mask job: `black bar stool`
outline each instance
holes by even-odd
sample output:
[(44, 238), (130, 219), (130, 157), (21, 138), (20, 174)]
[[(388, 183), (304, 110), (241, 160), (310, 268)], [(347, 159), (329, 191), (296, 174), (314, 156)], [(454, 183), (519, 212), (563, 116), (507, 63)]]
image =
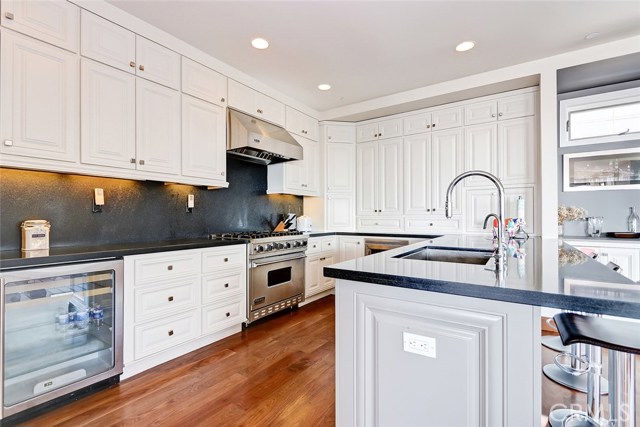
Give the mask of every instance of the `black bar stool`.
[[(600, 347), (609, 349), (610, 370), (609, 383), (609, 399), (610, 419), (606, 425), (618, 427), (635, 427), (636, 402), (635, 397), (635, 355), (640, 353), (640, 324), (631, 322), (603, 318), (565, 312), (553, 317), (564, 345), (580, 343), (590, 345), (592, 349)], [(592, 373), (589, 377), (587, 409), (586, 414), (573, 414), (563, 420), (563, 427), (588, 426), (602, 427), (604, 421), (600, 417), (600, 397), (599, 388), (601, 368), (600, 361), (589, 360), (588, 370)]]

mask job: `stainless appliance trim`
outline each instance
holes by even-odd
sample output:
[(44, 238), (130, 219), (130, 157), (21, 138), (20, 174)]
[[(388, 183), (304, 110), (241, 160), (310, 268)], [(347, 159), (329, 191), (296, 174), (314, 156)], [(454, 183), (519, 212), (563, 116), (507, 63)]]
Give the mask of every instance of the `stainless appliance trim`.
[[(268, 258), (264, 258), (261, 260), (255, 260), (251, 262), (252, 269), (254, 268), (265, 265), (273, 264), (279, 262), (299, 259), (307, 257), (303, 254), (304, 255), (288, 256), (289, 255), (273, 256)], [(269, 260), (266, 262), (263, 260), (265, 259)]]
[[(253, 312), (279, 303), (283, 300), (296, 296), (304, 294), (305, 257), (302, 256), (291, 259), (281, 260), (271, 263), (266, 263), (251, 269), (250, 276), (249, 312)], [(269, 279), (269, 273), (273, 271), (281, 270), (289, 268), (291, 276), (285, 281), (271, 285), (268, 283)], [(262, 298), (263, 300), (257, 303), (256, 301)]]
[(123, 293), (124, 287), (123, 260), (111, 258), (110, 260), (88, 260), (82, 263), (50, 266), (45, 268), (33, 268), (6, 270), (1, 271), (0, 284), (0, 317), (2, 325), (0, 340), (0, 346), (3, 362), (4, 360), (4, 317), (5, 313), (4, 298), (4, 287), (8, 281), (54, 277), (58, 275), (64, 275), (93, 272), (103, 270), (114, 270), (115, 277), (114, 290), (114, 341), (113, 345), (114, 357), (114, 365), (110, 370), (81, 380), (37, 396), (25, 401), (8, 407), (4, 407), (4, 362), (0, 363), (0, 413), (0, 419), (13, 415), (38, 405), (123, 373)]
[(385, 239), (364, 239), (365, 249), (365, 255), (368, 255), (409, 245), (409, 240)]

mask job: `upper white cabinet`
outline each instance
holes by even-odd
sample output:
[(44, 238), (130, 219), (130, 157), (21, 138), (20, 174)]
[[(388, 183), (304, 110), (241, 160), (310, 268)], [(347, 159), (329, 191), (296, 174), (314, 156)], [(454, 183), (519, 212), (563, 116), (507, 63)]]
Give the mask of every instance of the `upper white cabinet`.
[(386, 216), (402, 214), (402, 195), (403, 181), (402, 177), (403, 147), (401, 138), (383, 141), (357, 144), (357, 215), (382, 215)]
[(181, 157), (180, 140), (180, 112), (181, 102), (179, 92), (146, 80), (138, 79), (136, 83), (136, 116), (137, 168), (144, 171), (175, 175), (180, 174)]
[(212, 184), (219, 181), (226, 187), (226, 121), (224, 108), (184, 94), (182, 98), (182, 175), (200, 178), (207, 178), (212, 180)]
[(66, 1), (50, 0), (31, 1), (27, 0), (2, 0), (2, 16), (0, 21), (3, 26), (73, 52), (78, 52), (79, 36), (80, 7)]
[[(462, 172), (463, 158), (462, 130), (455, 129), (418, 135), (404, 139), (404, 170), (405, 214), (422, 214), (437, 215), (444, 218), (444, 212), (446, 189), (455, 176)], [(462, 214), (462, 208), (460, 188), (456, 188), (453, 194), (452, 205), (454, 214)]]
[(303, 148), (303, 160), (291, 161), (269, 165), (267, 173), (267, 193), (281, 193), (305, 196), (320, 196), (320, 190), (319, 186), (320, 180), (320, 157), (319, 142), (301, 137), (296, 137), (297, 140)]
[(345, 193), (333, 193), (327, 195), (327, 216), (326, 222), (328, 230), (337, 231), (351, 231), (355, 229), (355, 220), (356, 216), (354, 195)]
[[(496, 123), (489, 123), (465, 127), (464, 150), (465, 154), (465, 170), (480, 170), (492, 173), (497, 176), (498, 174), (498, 131)], [(486, 178), (475, 176), (464, 179), (464, 186), (484, 186), (493, 185)]]
[(363, 125), (356, 127), (356, 142), (365, 142), (398, 137), (402, 135), (402, 119), (395, 119), (391, 120), (387, 120)]
[(355, 143), (355, 126), (351, 125), (347, 126), (339, 125), (325, 125), (326, 143)]
[(327, 185), (326, 190), (332, 193), (353, 193), (355, 189), (355, 145), (346, 143), (334, 143), (327, 144), (326, 151), (327, 166), (326, 171), (326, 181)]
[(147, 79), (174, 89), (180, 89), (180, 55), (156, 43), (89, 12), (83, 10), (81, 16), (81, 54), (87, 57)]
[(286, 119), (285, 106), (284, 104), (274, 99), (236, 81), (229, 78), (228, 84), (229, 106), (236, 108), (254, 116), (284, 127)]
[(286, 105), (286, 129), (292, 133), (316, 141), (319, 139), (319, 129), (317, 120)]
[(432, 131), (443, 130), (462, 126), (463, 118), (463, 107), (454, 107), (445, 109), (428, 112), (406, 117), (403, 120), (404, 135), (412, 135)]
[(192, 96), (223, 107), (227, 105), (227, 77), (213, 70), (186, 57), (182, 57), (182, 92)]
[(535, 93), (525, 93), (471, 104), (465, 106), (465, 116), (464, 125), (470, 125), (484, 123), (499, 120), (503, 120), (534, 115), (536, 111)]
[(62, 161), (74, 162), (78, 160), (79, 124), (79, 62), (77, 56), (54, 46), (37, 41), (31, 38), (6, 31), (2, 33), (0, 59), (1, 66), (0, 77), (0, 120), (1, 138), (0, 153)]

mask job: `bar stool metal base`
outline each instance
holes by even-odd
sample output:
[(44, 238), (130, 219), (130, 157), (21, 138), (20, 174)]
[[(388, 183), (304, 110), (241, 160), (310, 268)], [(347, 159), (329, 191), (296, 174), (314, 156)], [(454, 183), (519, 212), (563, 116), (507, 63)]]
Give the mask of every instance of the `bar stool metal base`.
[[(587, 393), (587, 375), (573, 375), (566, 372), (561, 369), (554, 364), (548, 364), (543, 367), (544, 374), (551, 380), (564, 386), (583, 393)], [(601, 390), (600, 394), (604, 395), (608, 394), (608, 381), (601, 377)]]
[(551, 427), (563, 427), (563, 423), (564, 419), (574, 414), (581, 414), (586, 416), (586, 412), (563, 408), (561, 409), (555, 409), (549, 413), (548, 421)]
[(564, 346), (559, 336), (555, 335), (546, 335), (541, 337), (541, 344), (546, 347), (552, 350), (559, 352), (569, 352), (572, 346)]

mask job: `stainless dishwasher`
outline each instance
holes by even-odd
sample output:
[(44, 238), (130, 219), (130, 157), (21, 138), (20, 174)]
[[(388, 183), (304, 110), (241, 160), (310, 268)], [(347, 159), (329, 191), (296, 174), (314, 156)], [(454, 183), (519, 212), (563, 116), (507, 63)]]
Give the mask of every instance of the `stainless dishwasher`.
[(107, 260), (98, 260), (80, 263), (0, 271), (2, 290), (0, 294), (0, 307), (2, 323), (0, 338), (0, 351), (2, 355), (0, 398), (2, 402), (0, 420), (9, 421), (51, 405), (52, 401), (60, 401), (81, 390), (86, 391), (99, 383), (103, 385), (118, 382), (123, 367), (122, 356), (123, 261), (114, 258)]

